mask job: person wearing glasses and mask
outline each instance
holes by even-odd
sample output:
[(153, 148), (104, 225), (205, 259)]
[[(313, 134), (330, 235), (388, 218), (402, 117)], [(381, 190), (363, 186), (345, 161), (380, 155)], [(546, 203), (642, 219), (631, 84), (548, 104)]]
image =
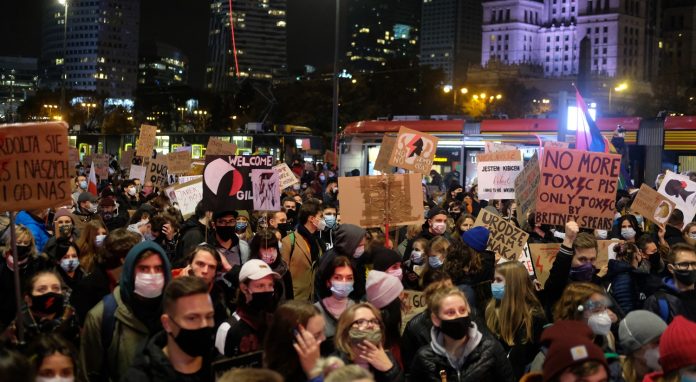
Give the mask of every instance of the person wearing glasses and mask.
[(666, 259), (668, 271), (671, 275), (664, 278), (661, 288), (645, 301), (644, 308), (658, 315), (669, 324), (676, 315), (684, 315), (688, 320), (696, 321), (696, 251), (692, 246), (682, 243), (678, 243), (673, 246)]

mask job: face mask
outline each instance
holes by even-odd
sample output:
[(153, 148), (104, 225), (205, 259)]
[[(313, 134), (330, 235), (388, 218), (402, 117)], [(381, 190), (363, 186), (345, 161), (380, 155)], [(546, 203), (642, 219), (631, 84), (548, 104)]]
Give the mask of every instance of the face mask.
[(31, 251), (31, 247), (30, 246), (22, 245), (16, 245), (17, 255), (20, 261), (20, 264), (23, 260), (27, 259)]
[(89, 212), (93, 214), (96, 214), (98, 210), (98, 209), (97, 205), (93, 204), (86, 210)]
[(644, 359), (646, 364), (650, 369), (652, 371), (658, 371), (662, 370), (658, 360), (660, 355), (659, 351), (659, 347), (654, 347), (649, 349), (644, 352)]
[(164, 276), (162, 273), (149, 274), (145, 273), (138, 273), (135, 277), (135, 288), (134, 293), (142, 297), (147, 298), (154, 298), (159, 297), (162, 293), (165, 281)]
[(216, 228), (216, 232), (222, 241), (227, 241), (231, 239), (235, 233), (235, 227), (227, 226), (217, 226)]
[(79, 265), (80, 264), (79, 259), (61, 259), (60, 264), (61, 268), (66, 272), (72, 272), (76, 270)]
[(102, 246), (105, 239), (107, 235), (97, 235), (95, 238), (95, 244), (97, 247), (101, 247)]
[(252, 293), (252, 298), (248, 305), (252, 309), (256, 311), (262, 311), (271, 312), (275, 310), (273, 304), (274, 292), (258, 292)]
[(505, 285), (504, 283), (503, 283), (493, 283), (491, 284), (492, 296), (497, 300), (501, 301), (504, 295)]
[(416, 264), (422, 264), (423, 260), (423, 253), (422, 251), (412, 250), (411, 255), (411, 260)]
[(192, 357), (198, 357), (203, 356), (209, 353), (214, 344), (214, 327), (208, 327), (208, 326), (196, 329), (187, 329), (183, 328), (171, 318), (170, 321), (180, 328), (179, 332), (175, 337), (171, 332), (167, 333), (171, 336), (182, 351)]
[(278, 224), (278, 228), (279, 232), (283, 235), (286, 235), (287, 233), (287, 232), (291, 231), (291, 227), (290, 223), (286, 223), (288, 222), (284, 223), (280, 223)]
[(320, 219), (319, 219), (316, 225), (317, 230), (322, 231), (326, 228), (326, 223), (324, 219), (322, 218)]
[(327, 215), (323, 217), (326, 224), (326, 228), (327, 227), (330, 229), (334, 228), (334, 227), (336, 223), (336, 216), (334, 215)]
[(37, 296), (31, 296), (31, 310), (39, 313), (48, 314), (52, 314), (62, 312), (64, 303), (64, 299), (63, 295), (59, 293), (50, 292), (45, 294)]
[(297, 191), (301, 189), (299, 188), (301, 188), (299, 184), (295, 184), (292, 186), (293, 190)]
[(246, 230), (247, 226), (247, 223), (245, 222), (237, 222), (235, 227), (237, 231), (242, 231)]
[(358, 258), (360, 258), (363, 254), (365, 250), (365, 247), (363, 246), (358, 246), (354, 252), (353, 257), (357, 259)]
[(461, 317), (449, 320), (441, 320), (440, 329), (444, 335), (456, 340), (459, 340), (465, 337), (468, 333), (471, 326), (471, 318), (468, 316), (464, 317)]
[(102, 215), (103, 220), (108, 221), (112, 219), (114, 214), (111, 212), (101, 212), (101, 217)]
[(127, 190), (128, 195), (133, 196), (135, 196), (137, 191), (136, 192), (136, 188), (132, 187), (129, 187)]
[(399, 279), (400, 280), (402, 280), (403, 275), (403, 271), (400, 267), (399, 269), (388, 271), (386, 273), (391, 275)]
[(444, 234), (444, 233), (446, 229), (446, 224), (443, 222), (436, 222), (432, 224), (432, 228), (433, 232), (439, 235)]
[(690, 239), (695, 240), (696, 240), (696, 232), (694, 233), (689, 233), (688, 236)]
[(461, 215), (461, 212), (456, 212), (450, 211), (450, 215), (454, 221), (457, 221)]
[(148, 241), (152, 241), (156, 240), (156, 238), (151, 232), (147, 232), (143, 234), (144, 239)]
[(84, 181), (80, 181), (79, 186), (81, 189), (86, 190), (88, 188), (88, 184), (87, 181), (83, 180)]
[(365, 341), (369, 342), (377, 346), (381, 344), (382, 338), (382, 333), (380, 329), (368, 330), (363, 330), (353, 328), (349, 330), (349, 337), (352, 344), (356, 345), (361, 344)]
[(674, 269), (674, 275), (677, 280), (681, 283), (685, 285), (692, 285), (696, 283), (696, 270), (678, 270)]
[(319, 177), (320, 181), (323, 182), (326, 180), (326, 177), (322, 175), (320, 176)]
[(592, 330), (595, 335), (603, 336), (608, 334), (611, 328), (611, 319), (608, 313), (605, 311), (601, 313), (592, 314), (588, 320), (588, 324)]
[(597, 230), (596, 233), (597, 238), (601, 240), (606, 240), (608, 236), (608, 231), (604, 230)]
[(353, 282), (349, 282), (331, 281), (331, 286), (330, 290), (335, 298), (340, 299), (345, 299), (353, 290)]
[(61, 236), (66, 237), (71, 235), (73, 228), (72, 224), (67, 224), (59, 227), (59, 229)]
[(260, 251), (260, 256), (261, 260), (270, 265), (274, 263), (276, 261), (277, 257), (277, 252), (275, 248), (269, 248), (261, 250)]
[(52, 378), (46, 377), (36, 377), (36, 382), (73, 382), (75, 381), (74, 376), (70, 376), (72, 377), (50, 377)]
[(443, 265), (443, 261), (437, 256), (430, 256), (428, 259), (429, 266), (433, 268), (439, 268)]
[(634, 238), (636, 234), (636, 231), (632, 228), (622, 228), (621, 231), (621, 235), (624, 239), (629, 240)]
[(575, 267), (571, 267), (570, 274), (570, 279), (577, 281), (591, 281), (594, 273), (594, 268), (591, 263), (587, 262), (580, 266)]

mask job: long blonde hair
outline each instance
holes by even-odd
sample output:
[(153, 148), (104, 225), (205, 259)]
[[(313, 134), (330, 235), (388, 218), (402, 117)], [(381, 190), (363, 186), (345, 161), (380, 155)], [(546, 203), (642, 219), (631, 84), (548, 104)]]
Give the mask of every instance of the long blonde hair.
[(523, 342), (527, 343), (534, 340), (533, 323), (535, 316), (543, 316), (543, 308), (535, 294), (533, 285), (528, 276), (527, 270), (524, 265), (516, 261), (510, 261), (497, 266), (496, 271), (505, 278), (505, 290), (499, 305), (497, 300), (491, 299), (486, 308), (485, 313), (486, 323), (489, 329), (497, 335), (510, 346), (515, 345), (515, 339), (518, 329), (524, 325), (525, 331)]

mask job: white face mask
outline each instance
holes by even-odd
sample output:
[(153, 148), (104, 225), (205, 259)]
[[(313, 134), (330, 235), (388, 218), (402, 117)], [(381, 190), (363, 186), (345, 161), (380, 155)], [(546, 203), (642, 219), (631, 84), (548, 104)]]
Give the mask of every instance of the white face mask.
[(74, 382), (74, 376), (68, 377), (57, 377), (59, 376), (53, 377), (43, 377), (37, 376), (36, 378), (36, 382)]
[(412, 250), (411, 255), (411, 260), (412, 260), (414, 264), (422, 264), (423, 260), (423, 252), (421, 251), (416, 250)]
[(606, 336), (609, 332), (612, 324), (611, 319), (607, 311), (600, 312), (591, 315), (588, 320), (588, 324), (592, 330), (595, 335)]
[(660, 356), (659, 347), (654, 347), (649, 349), (644, 352), (644, 359), (648, 367), (653, 371), (661, 371), (662, 368), (658, 361)]
[(622, 228), (621, 231), (621, 236), (625, 239), (630, 240), (628, 239), (633, 239), (636, 235), (636, 231), (631, 227), (629, 228)]
[(433, 223), (432, 224), (432, 228), (433, 232), (439, 235), (444, 234), (446, 229), (446, 223), (444, 222), (435, 222)]
[(72, 272), (76, 270), (80, 264), (79, 259), (74, 258), (72, 259), (61, 259), (60, 264), (61, 268), (66, 272)]
[(149, 273), (137, 273), (135, 277), (135, 288), (134, 292), (142, 297), (147, 298), (152, 298), (159, 297), (162, 293), (165, 281), (163, 273), (147, 274)]
[(597, 239), (604, 240), (606, 240), (608, 236), (608, 231), (606, 230), (596, 230), (596, 233)]
[(689, 233), (688, 236), (690, 239), (695, 240), (696, 240), (696, 233)]
[(95, 244), (97, 247), (101, 247), (102, 246), (105, 239), (107, 235), (97, 235), (95, 238)]
[(365, 248), (364, 246), (361, 246), (357, 247), (353, 255), (354, 258), (359, 258), (363, 255)]
[(260, 256), (261, 260), (265, 262), (267, 264), (272, 264), (276, 261), (277, 257), (277, 252), (275, 248), (268, 248), (264, 249), (260, 249)]
[(129, 187), (127, 191), (130, 196), (135, 196), (137, 191), (135, 187)]
[(326, 223), (324, 219), (322, 218), (321, 217), (318, 221), (317, 225), (316, 223), (317, 230), (322, 231), (326, 228)]

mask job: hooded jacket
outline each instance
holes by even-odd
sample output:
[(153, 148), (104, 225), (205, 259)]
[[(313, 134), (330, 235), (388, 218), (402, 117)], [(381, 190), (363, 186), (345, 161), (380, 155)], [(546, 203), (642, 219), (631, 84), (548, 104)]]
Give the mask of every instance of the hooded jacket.
[[(696, 320), (696, 290), (680, 292), (677, 288), (675, 281), (672, 277), (664, 277), (662, 288), (647, 298), (644, 305), (644, 309), (653, 312), (659, 316), (669, 324), (676, 315), (683, 315), (692, 321)], [(659, 305), (666, 304), (667, 312), (663, 312), (664, 309)], [(665, 318), (663, 313), (667, 313)]]
[(206, 226), (200, 223), (197, 217), (194, 215), (183, 223), (180, 233), (180, 237), (178, 243), (177, 242), (176, 254), (173, 260), (174, 266), (185, 266), (186, 262), (186, 256), (198, 245), (206, 241)]
[(23, 225), (28, 228), (31, 232), (33, 236), (35, 241), (35, 245), (38, 252), (43, 252), (45, 244), (46, 244), (49, 238), (45, 223), (38, 220), (32, 215), (25, 211), (21, 211), (16, 214), (15, 220), (15, 225)]
[(342, 224), (335, 230), (334, 243), (334, 247), (323, 255), (319, 261), (318, 269), (315, 276), (315, 285), (317, 289), (317, 294), (321, 297), (327, 297), (326, 293), (318, 293), (322, 286), (320, 278), (326, 269), (331, 266), (334, 259), (338, 256), (344, 256), (350, 259), (354, 274), (353, 292), (348, 297), (354, 300), (360, 300), (365, 294), (366, 274), (364, 262), (360, 259), (366, 254), (362, 254), (361, 258), (356, 259), (353, 255), (363, 238), (365, 238), (366, 232), (363, 228), (350, 224)]
[(464, 382), (469, 381), (483, 382), (490, 381), (514, 381), (513, 371), (504, 351), (499, 342), (488, 334), (480, 332), (473, 322), (469, 332), (469, 339), (460, 358), (454, 359), (449, 356), (444, 347), (444, 336), (440, 330), (434, 326), (431, 330), (431, 341), (430, 346), (423, 346), (418, 352), (411, 367), (409, 381), (426, 382), (424, 381), (441, 382), (440, 372), (445, 371), (448, 381)]
[[(104, 310), (104, 300), (100, 301), (96, 306), (89, 311), (85, 320), (80, 349), (80, 376), (82, 381), (119, 381), (127, 369), (131, 364), (138, 349), (148, 338), (152, 334), (146, 323), (141, 319), (145, 315), (136, 313), (148, 306), (160, 306), (161, 300), (144, 303), (136, 300), (134, 295), (135, 285), (135, 265), (145, 251), (153, 251), (161, 257), (166, 287), (171, 278), (171, 267), (168, 259), (163, 249), (153, 241), (144, 241), (134, 246), (127, 255), (124, 263), (119, 286), (115, 288), (112, 294), (116, 302), (112, 339), (106, 350), (102, 344), (102, 329)], [(150, 317), (159, 316), (154, 312), (147, 312)]]

